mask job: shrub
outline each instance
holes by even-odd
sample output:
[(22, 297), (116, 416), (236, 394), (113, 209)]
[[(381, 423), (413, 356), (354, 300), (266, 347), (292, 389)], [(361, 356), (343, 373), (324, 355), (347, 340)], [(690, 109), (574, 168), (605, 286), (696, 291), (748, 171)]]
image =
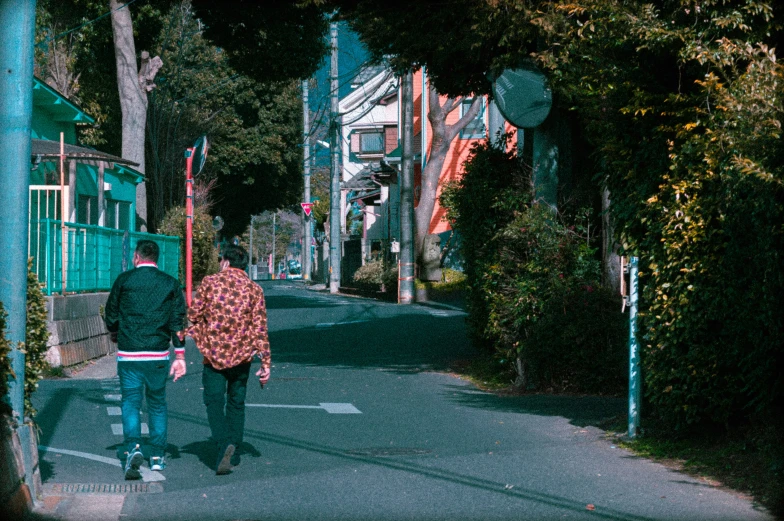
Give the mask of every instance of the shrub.
[(382, 260), (378, 259), (369, 261), (358, 269), (353, 276), (353, 280), (361, 284), (378, 286), (380, 287), (383, 283), (383, 276), (384, 272)]
[(626, 325), (625, 316), (620, 312), (621, 300), (600, 287), (600, 264), (586, 227), (577, 224), (591, 212), (579, 211), (569, 218), (554, 212), (550, 207), (532, 202), (530, 171), (512, 153), (483, 144), (475, 146), (461, 181), (445, 188), (442, 200), (453, 226), (463, 239), (462, 247), (466, 263), (468, 324), (475, 343), (493, 350), (505, 369), (517, 372), (517, 386), (579, 392), (616, 392), (624, 387)]
[[(12, 348), (11, 342), (6, 337), (6, 322), (7, 314), (4, 309), (3, 303), (0, 301), (0, 394), (4, 397), (8, 397), (8, 380), (12, 374), (12, 369), (10, 355)], [(10, 413), (11, 409), (6, 399), (0, 401), (0, 413)]]
[(41, 284), (32, 269), (32, 258), (28, 263), (27, 296), (27, 311), (26, 332), (24, 348), (25, 360), (25, 396), (24, 401), (25, 417), (32, 419), (37, 412), (31, 401), (32, 395), (38, 387), (38, 383), (44, 373), (48, 371), (49, 367), (45, 359), (50, 334), (47, 327), (46, 303)]
[[(194, 285), (201, 281), (204, 277), (219, 271), (219, 264), (218, 260), (219, 252), (214, 243), (215, 232), (213, 228), (211, 216), (204, 210), (198, 207), (194, 211), (193, 217), (192, 266), (192, 280)], [(185, 208), (181, 206), (171, 208), (165, 215), (158, 228), (158, 233), (166, 235), (177, 236), (181, 237), (180, 246), (179, 276), (181, 283), (185, 283), (185, 247), (186, 221)]]

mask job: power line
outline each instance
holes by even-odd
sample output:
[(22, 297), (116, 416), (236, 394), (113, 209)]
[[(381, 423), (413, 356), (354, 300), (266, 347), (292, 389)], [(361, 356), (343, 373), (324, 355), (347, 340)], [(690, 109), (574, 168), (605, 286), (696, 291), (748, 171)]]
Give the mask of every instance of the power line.
[(124, 4), (99, 16), (96, 18), (87, 21), (73, 28), (67, 30), (58, 34), (53, 37), (48, 37), (36, 45), (39, 47), (45, 47), (49, 42), (54, 41), (82, 28), (98, 21), (110, 15), (116, 11), (118, 11), (128, 6), (137, 0), (130, 0)]

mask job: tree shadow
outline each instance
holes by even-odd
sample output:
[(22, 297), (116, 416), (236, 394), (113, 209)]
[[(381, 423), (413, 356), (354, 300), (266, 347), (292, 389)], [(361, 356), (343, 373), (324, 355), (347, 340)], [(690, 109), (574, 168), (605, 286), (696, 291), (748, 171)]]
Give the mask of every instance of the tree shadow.
[(463, 406), (497, 411), (544, 416), (557, 416), (569, 419), (572, 424), (582, 427), (591, 426), (603, 429), (626, 413), (627, 402), (624, 398), (586, 395), (582, 396), (532, 394), (513, 396), (497, 395), (489, 392), (479, 391), (472, 386), (460, 385), (446, 385), (442, 393), (451, 401)]

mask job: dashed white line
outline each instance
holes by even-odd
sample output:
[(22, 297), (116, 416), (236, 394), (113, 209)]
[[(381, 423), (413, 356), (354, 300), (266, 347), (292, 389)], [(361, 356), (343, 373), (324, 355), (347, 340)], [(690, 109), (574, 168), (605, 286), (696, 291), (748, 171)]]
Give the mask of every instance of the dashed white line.
[(245, 403), (246, 407), (280, 408), (295, 409), (321, 409), (330, 414), (362, 414), (356, 407), (349, 403), (321, 403), (317, 406), (313, 405), (296, 405), (274, 404), (251, 404)]
[[(111, 465), (117, 467), (122, 468), (122, 463), (118, 460), (84, 452), (53, 448), (41, 445), (37, 446), (41, 452), (47, 452), (56, 453), (78, 457)], [(143, 467), (139, 469), (141, 473), (143, 481), (147, 482), (158, 481), (162, 481), (166, 479), (161, 473)]]

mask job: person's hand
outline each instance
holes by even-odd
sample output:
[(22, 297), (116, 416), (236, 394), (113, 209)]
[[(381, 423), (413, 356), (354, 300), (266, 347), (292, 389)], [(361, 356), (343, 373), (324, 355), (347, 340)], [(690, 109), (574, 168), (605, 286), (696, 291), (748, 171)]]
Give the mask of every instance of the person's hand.
[(178, 379), (186, 374), (186, 364), (184, 359), (175, 359), (171, 366), (170, 371), (170, 375), (173, 376), (173, 381), (177, 381)]
[(270, 375), (270, 369), (266, 367), (262, 366), (256, 373), (256, 377), (258, 375), (260, 384), (264, 385), (269, 381)]
[(118, 332), (111, 332), (109, 333), (110, 337), (110, 340), (111, 342), (116, 344), (118, 341)]

